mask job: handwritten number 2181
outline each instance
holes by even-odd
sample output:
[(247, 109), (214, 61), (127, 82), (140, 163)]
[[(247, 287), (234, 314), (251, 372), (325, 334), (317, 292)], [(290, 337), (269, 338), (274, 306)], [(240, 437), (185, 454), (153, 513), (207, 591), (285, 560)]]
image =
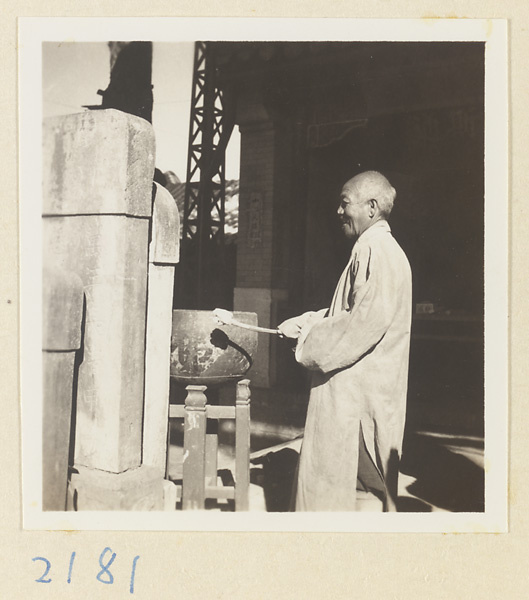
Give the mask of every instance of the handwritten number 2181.
[[(110, 568), (116, 557), (116, 553), (112, 551), (110, 547), (106, 547), (101, 553), (99, 557), (99, 564), (101, 569), (95, 578), (102, 583), (107, 584), (113, 584), (114, 580), (113, 574), (111, 573)], [(33, 557), (32, 562), (43, 561), (45, 569), (42, 575), (34, 581), (41, 583), (49, 583), (53, 580), (48, 575), (51, 568), (51, 564), (49, 560), (43, 557)], [(139, 556), (135, 556), (132, 562), (130, 583), (129, 590), (132, 595), (134, 593), (134, 589), (136, 566)], [(76, 553), (72, 551), (70, 558), (67, 581), (68, 584), (71, 583), (73, 569)]]

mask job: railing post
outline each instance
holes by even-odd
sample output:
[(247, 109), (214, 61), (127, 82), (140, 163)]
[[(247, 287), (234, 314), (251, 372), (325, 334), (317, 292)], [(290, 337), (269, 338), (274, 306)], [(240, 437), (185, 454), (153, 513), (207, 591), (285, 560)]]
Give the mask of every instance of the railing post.
[(182, 509), (203, 509), (205, 501), (205, 454), (206, 432), (206, 405), (207, 399), (205, 394), (206, 386), (187, 385), (187, 395), (185, 401), (184, 448), (183, 475), (182, 502)]
[(213, 433), (206, 433), (206, 467), (205, 465), (206, 473), (206, 482), (208, 486), (217, 486), (218, 458), (218, 435), (217, 430), (218, 426), (218, 422), (212, 422), (211, 426), (215, 428)]
[(235, 480), (235, 509), (238, 511), (245, 511), (249, 509), (250, 458), (250, 397), (251, 395), (249, 386), (250, 382), (248, 379), (244, 379), (237, 383), (236, 398), (236, 439), (235, 443), (236, 449)]

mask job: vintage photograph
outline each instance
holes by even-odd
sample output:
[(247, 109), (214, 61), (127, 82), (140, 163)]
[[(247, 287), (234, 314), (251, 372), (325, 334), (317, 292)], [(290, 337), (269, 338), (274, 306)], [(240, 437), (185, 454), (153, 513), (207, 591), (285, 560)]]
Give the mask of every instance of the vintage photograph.
[[(507, 308), (494, 298), (495, 275), (486, 256), (507, 254), (505, 232), (484, 236), (494, 215), (507, 213), (507, 197), (495, 197), (490, 211), (491, 152), (500, 151), (496, 179), (501, 183), (507, 159), (491, 138), (490, 80), (503, 81), (491, 65), (486, 35), (379, 36), (374, 23), (372, 39), (274, 37), (209, 36), (169, 40), (145, 30), (144, 36), (66, 40), (44, 34), (38, 42), (41, 63), (33, 104), (40, 104), (41, 154), (35, 197), (21, 199), (40, 231), (34, 238), (23, 225), (22, 244), (42, 243), (40, 270), (42, 347), (33, 353), (41, 362), (41, 407), (35, 414), (22, 394), (26, 457), (24, 461), (25, 502), (35, 501), (38, 515), (70, 519), (95, 514), (127, 518), (126, 513), (151, 514), (171, 528), (198, 515), (221, 522), (243, 513), (264, 522), (278, 514), (287, 530), (307, 513), (402, 520), (376, 521), (378, 530), (417, 530), (410, 520), (448, 519), (495, 512), (495, 499), (506, 495), (501, 469), (507, 453), (503, 432), (508, 398), (487, 395), (490, 360), (500, 354), (499, 388), (506, 359), (501, 341), (495, 344), (488, 325)], [(496, 415), (498, 438), (490, 438), (490, 415)]]

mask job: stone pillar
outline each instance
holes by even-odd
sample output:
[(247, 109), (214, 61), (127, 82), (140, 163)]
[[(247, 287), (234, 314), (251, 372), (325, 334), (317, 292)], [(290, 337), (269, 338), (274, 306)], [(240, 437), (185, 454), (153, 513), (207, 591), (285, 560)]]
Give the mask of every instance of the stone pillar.
[(127, 490), (137, 489), (153, 498), (135, 505), (157, 506), (163, 501), (162, 483), (141, 467), (148, 254), (154, 166), (154, 137), (151, 125), (142, 119), (114, 110), (101, 110), (46, 120), (44, 128), (44, 212), (43, 237), (46, 250), (60, 266), (77, 274), (83, 283), (86, 301), (86, 316), (83, 345), (78, 378), (75, 441), (75, 466), (78, 472), (71, 479), (72, 493), (79, 508), (128, 508)]
[(179, 260), (179, 234), (180, 228), (178, 208), (172, 195), (162, 186), (156, 184), (156, 191), (154, 199), (152, 234), (149, 252), (147, 323), (145, 377), (145, 400), (143, 434), (143, 464), (149, 465), (157, 469), (164, 478), (166, 469), (169, 401), (171, 336), (172, 328), (172, 309), (175, 265)]
[(62, 511), (66, 509), (66, 503), (69, 455), (71, 432), (71, 419), (74, 388), (75, 356), (81, 345), (81, 328), (83, 308), (83, 287), (80, 278), (73, 273), (63, 271), (51, 265), (46, 265), (43, 275), (43, 335), (42, 339), (43, 361), (43, 454), (42, 467), (43, 489), (42, 504), (43, 510)]

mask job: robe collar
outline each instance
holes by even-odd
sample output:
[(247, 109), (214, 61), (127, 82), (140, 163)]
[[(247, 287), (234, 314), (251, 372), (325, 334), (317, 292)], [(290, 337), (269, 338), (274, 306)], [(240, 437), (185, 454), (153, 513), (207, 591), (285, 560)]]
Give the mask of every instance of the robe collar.
[(357, 240), (357, 244), (360, 240), (364, 241), (380, 233), (390, 233), (391, 229), (389, 224), (386, 219), (381, 219), (375, 223), (367, 229), (361, 234)]

